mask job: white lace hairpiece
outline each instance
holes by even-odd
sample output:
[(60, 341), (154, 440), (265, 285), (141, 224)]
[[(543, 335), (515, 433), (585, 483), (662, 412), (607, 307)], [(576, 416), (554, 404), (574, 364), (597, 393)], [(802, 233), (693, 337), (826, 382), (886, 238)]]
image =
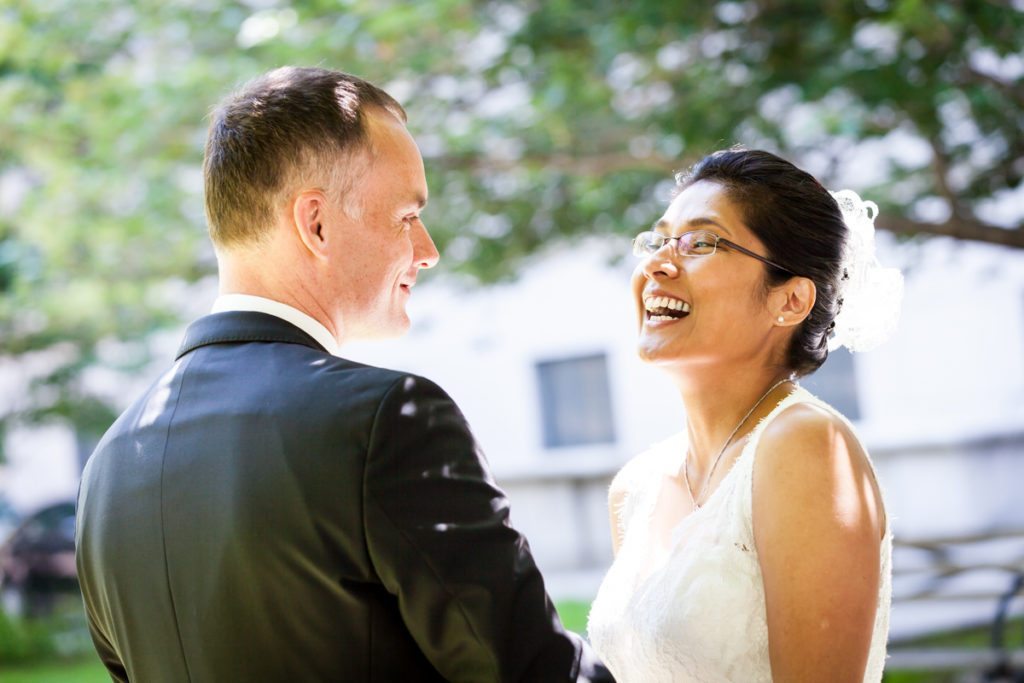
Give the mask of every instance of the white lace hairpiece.
[(843, 190), (830, 193), (837, 202), (849, 232), (844, 252), (838, 295), (842, 302), (827, 343), (830, 352), (843, 345), (851, 351), (867, 351), (883, 343), (896, 330), (903, 296), (903, 277), (898, 269), (881, 267), (875, 252), (875, 232), (874, 221), (878, 213), (877, 204), (864, 200), (854, 191)]

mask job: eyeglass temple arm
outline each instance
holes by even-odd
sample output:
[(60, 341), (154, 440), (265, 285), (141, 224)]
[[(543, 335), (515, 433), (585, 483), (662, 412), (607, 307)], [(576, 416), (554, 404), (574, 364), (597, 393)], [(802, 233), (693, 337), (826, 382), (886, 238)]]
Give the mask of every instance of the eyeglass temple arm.
[(770, 260), (723, 237), (719, 237), (718, 241), (725, 244), (731, 248), (754, 258), (782, 271), (795, 276), (796, 275), (793, 271)]

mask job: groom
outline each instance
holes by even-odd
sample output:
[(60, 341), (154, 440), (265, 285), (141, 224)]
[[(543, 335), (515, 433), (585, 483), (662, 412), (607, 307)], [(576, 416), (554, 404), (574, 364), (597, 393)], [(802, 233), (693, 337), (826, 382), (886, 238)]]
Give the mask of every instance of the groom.
[(320, 69), (282, 68), (258, 78), (227, 99), (211, 118), (204, 164), (207, 218), (219, 265), (220, 293), (212, 313), (189, 326), (175, 363), (108, 431), (85, 468), (78, 501), (77, 561), (89, 624), (99, 654), (114, 680), (143, 682), (304, 681), (545, 681), (610, 680), (578, 637), (562, 629), (524, 538), (508, 524), (509, 508), (456, 405), (439, 387), (422, 377), (353, 363), (336, 355), (347, 340), (401, 334), (410, 326), (405, 309), (420, 270), (436, 265), (439, 255), (419, 216), (428, 199), (423, 164), (398, 102), (372, 84), (347, 74)]

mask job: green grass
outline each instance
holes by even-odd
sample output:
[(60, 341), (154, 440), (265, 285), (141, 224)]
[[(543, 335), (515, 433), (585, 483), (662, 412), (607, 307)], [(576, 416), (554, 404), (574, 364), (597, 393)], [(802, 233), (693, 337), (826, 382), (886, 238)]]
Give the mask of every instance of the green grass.
[(74, 662), (38, 664), (31, 666), (20, 666), (5, 668), (2, 679), (4, 683), (109, 683), (111, 679), (99, 659), (95, 657)]
[(905, 671), (890, 671), (888, 670), (883, 673), (882, 683), (958, 683), (963, 680), (963, 672), (939, 672), (929, 671), (925, 672)]
[(556, 605), (557, 610), (565, 628), (580, 634), (585, 634), (588, 614), (591, 606), (589, 602), (567, 600), (558, 602)]
[[(913, 641), (908, 644), (916, 647), (964, 647), (984, 649), (990, 647), (991, 637), (991, 625), (987, 624), (963, 630), (933, 635)], [(1024, 629), (1024, 618), (1018, 617), (1007, 622), (1004, 632), (1007, 643), (1015, 647), (1020, 644), (1020, 635)]]
[[(984, 625), (956, 631), (937, 634), (906, 642), (901, 642), (897, 647), (918, 648), (922, 649), (933, 648), (970, 649), (987, 650), (991, 645), (991, 625)], [(926, 672), (904, 671), (886, 671), (883, 679), (884, 683), (957, 683), (963, 679), (963, 672), (950, 672), (938, 671)], [(1019, 647), (1020, 634), (1024, 628), (1024, 618), (1015, 618), (1008, 621), (1005, 632), (1007, 643), (1013, 648)]]

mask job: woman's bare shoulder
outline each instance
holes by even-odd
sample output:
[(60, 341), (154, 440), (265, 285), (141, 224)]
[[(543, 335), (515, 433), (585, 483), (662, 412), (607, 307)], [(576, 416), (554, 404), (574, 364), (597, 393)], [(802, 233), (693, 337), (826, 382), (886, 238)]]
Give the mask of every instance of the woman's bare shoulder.
[(824, 407), (802, 401), (786, 408), (766, 427), (759, 441), (755, 469), (755, 490), (760, 492), (758, 508), (764, 511), (779, 511), (786, 507), (805, 515), (823, 514), (835, 522), (859, 520), (861, 524), (880, 525), (884, 519), (881, 497), (871, 462), (861, 442), (847, 421)]

